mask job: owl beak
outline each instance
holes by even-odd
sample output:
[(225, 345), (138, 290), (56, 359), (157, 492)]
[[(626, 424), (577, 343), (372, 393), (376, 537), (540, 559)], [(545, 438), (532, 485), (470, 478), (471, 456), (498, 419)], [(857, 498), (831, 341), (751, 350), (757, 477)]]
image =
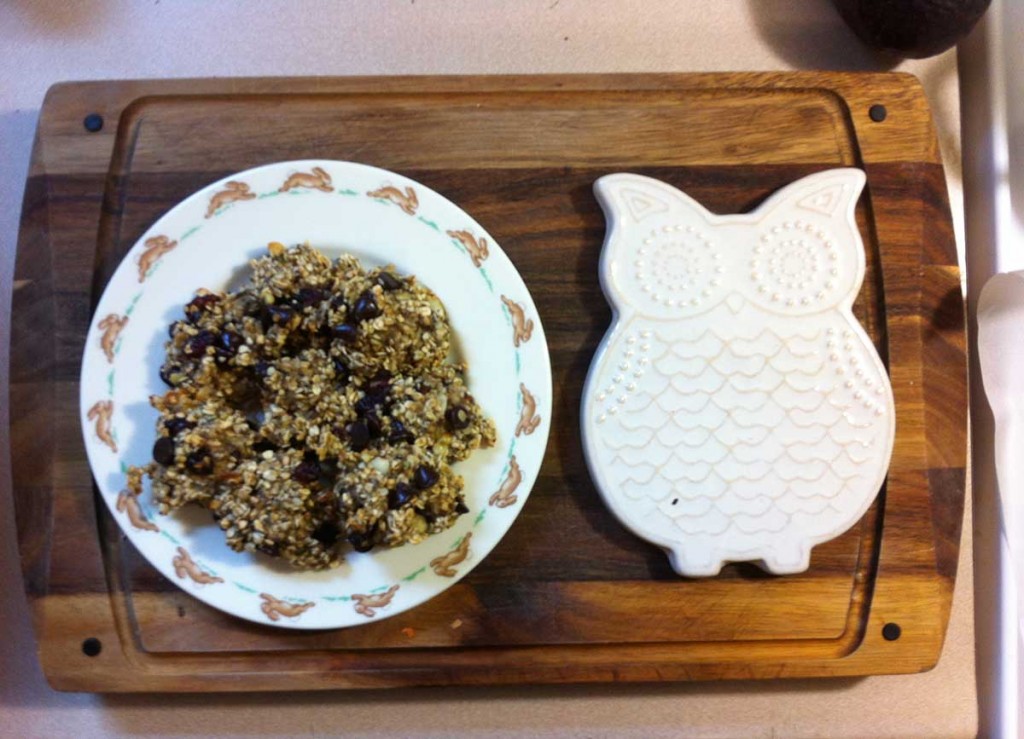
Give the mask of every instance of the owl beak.
[(733, 293), (726, 298), (725, 302), (728, 307), (734, 314), (738, 314), (746, 302), (744, 297), (737, 293)]

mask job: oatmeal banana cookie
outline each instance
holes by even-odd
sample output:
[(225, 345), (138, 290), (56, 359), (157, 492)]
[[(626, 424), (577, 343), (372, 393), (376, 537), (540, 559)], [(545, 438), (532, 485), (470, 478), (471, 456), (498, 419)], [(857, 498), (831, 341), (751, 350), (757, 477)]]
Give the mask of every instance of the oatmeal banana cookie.
[(465, 387), (465, 366), (450, 362), (451, 332), (441, 300), (413, 277), (401, 277), (392, 269), (364, 270), (356, 258), (347, 255), (333, 261), (307, 245), (290, 248), (271, 242), (266, 256), (253, 260), (251, 285), (233, 293), (199, 292), (184, 308), (184, 319), (172, 323), (160, 376), (171, 390), (150, 400), (160, 414), (151, 464), (129, 470), (129, 486), (139, 493), (144, 473), (151, 477), (153, 494), (163, 514), (192, 503), (209, 509), (235, 551), (258, 551), (283, 558), (300, 569), (321, 569), (338, 564), (345, 541), (358, 551), (417, 542), (449, 527), (466, 511), (462, 479), (451, 467), (477, 449), (495, 444), (495, 428)]

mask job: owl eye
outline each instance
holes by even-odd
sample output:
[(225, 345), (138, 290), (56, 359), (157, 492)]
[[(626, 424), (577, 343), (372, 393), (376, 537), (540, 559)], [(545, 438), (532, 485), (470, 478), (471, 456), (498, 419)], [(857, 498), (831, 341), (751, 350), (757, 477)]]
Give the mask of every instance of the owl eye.
[(722, 254), (704, 231), (692, 225), (671, 224), (651, 230), (644, 239), (633, 263), (633, 277), (642, 295), (641, 308), (645, 302), (649, 308), (680, 307), (699, 308), (718, 292), (724, 268)]
[(837, 301), (840, 269), (840, 252), (835, 241), (827, 231), (811, 223), (798, 220), (775, 224), (764, 232), (754, 248), (750, 264), (750, 277), (760, 298), (778, 308), (829, 306)]

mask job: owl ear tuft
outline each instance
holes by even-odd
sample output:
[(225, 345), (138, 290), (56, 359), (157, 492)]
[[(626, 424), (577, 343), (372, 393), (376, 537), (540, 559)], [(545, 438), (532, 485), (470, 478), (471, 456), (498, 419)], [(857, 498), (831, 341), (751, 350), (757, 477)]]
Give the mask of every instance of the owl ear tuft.
[(620, 220), (624, 223), (641, 223), (654, 216), (671, 212), (695, 212), (703, 215), (707, 212), (694, 200), (677, 189), (660, 181), (639, 175), (624, 173), (617, 173), (599, 178), (594, 184), (595, 194), (608, 219)]
[(791, 207), (797, 212), (802, 211), (832, 219), (845, 219), (852, 213), (866, 181), (863, 171), (853, 168), (840, 168), (810, 175), (794, 182), (773, 194), (758, 210), (767, 215), (778, 208)]

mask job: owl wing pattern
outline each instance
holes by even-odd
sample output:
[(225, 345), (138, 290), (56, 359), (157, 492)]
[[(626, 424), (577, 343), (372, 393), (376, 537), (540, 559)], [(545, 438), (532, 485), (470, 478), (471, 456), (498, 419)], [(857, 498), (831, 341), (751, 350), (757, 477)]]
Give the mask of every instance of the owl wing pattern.
[(841, 533), (860, 517), (879, 487), (878, 458), (886, 455), (887, 391), (860, 330), (835, 313), (764, 328), (765, 320), (745, 320), (723, 304), (698, 322), (628, 322), (609, 345), (590, 400), (597, 444), (609, 495), (616, 499), (613, 508), (634, 532), (669, 549), (677, 571), (692, 575), (714, 574), (728, 560), (760, 560), (774, 573), (806, 570), (812, 545)]

